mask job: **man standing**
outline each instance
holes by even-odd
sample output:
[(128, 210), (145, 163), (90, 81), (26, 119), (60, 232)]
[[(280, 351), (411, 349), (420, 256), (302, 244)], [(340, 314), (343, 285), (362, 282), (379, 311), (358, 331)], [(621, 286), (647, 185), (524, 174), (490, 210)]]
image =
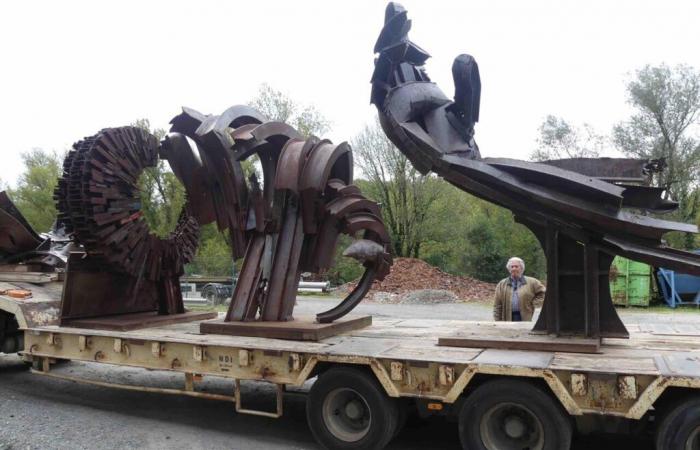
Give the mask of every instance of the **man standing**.
[(496, 286), (493, 310), (494, 320), (499, 321), (531, 321), (534, 311), (535, 301), (544, 299), (545, 288), (540, 281), (534, 278), (524, 276), (525, 265), (523, 260), (517, 257), (513, 257), (508, 260), (506, 267), (511, 276), (500, 281)]

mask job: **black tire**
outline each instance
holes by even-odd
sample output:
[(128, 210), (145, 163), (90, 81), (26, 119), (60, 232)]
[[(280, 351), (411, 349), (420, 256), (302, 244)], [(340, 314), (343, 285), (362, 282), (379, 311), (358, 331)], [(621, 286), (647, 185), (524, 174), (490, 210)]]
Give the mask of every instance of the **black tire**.
[(397, 400), (398, 415), (396, 428), (395, 428), (393, 436), (394, 438), (400, 434), (403, 429), (404, 429), (408, 419), (408, 409), (409, 407), (405, 399)]
[(379, 450), (385, 447), (393, 437), (399, 421), (399, 410), (397, 400), (387, 396), (384, 390), (372, 375), (359, 368), (349, 367), (335, 367), (322, 374), (310, 389), (306, 404), (307, 420), (312, 433), (319, 444), (327, 450), (372, 449)]
[(700, 397), (696, 396), (691, 398), (678, 401), (673, 404), (664, 412), (656, 429), (655, 446), (656, 450), (696, 450), (700, 449)]
[(538, 386), (524, 381), (505, 379), (500, 379), (487, 382), (479, 387), (465, 399), (459, 415), (459, 432), (462, 448), (470, 450), (508, 450), (512, 449), (545, 450), (565, 450), (570, 448), (572, 436), (572, 423), (570, 418), (558, 402)]
[(215, 293), (213, 289), (208, 289), (203, 292), (203, 297), (206, 298), (206, 302), (207, 306), (209, 306), (213, 307), (217, 305)]

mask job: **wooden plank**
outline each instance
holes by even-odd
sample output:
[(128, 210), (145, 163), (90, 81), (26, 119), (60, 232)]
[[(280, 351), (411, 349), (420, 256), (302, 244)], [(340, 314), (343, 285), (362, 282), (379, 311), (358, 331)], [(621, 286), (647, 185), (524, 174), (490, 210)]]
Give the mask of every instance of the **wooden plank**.
[(211, 319), (219, 315), (215, 312), (188, 312), (179, 314), (159, 315), (155, 311), (147, 312), (126, 314), (93, 318), (85, 318), (68, 320), (64, 320), (63, 325), (69, 327), (76, 327), (88, 329), (110, 330), (117, 331), (127, 331), (150, 327), (177, 323)]
[(507, 365), (515, 367), (525, 367), (539, 369), (544, 369), (548, 367), (554, 356), (554, 353), (550, 352), (527, 351), (495, 349), (486, 349), (477, 356), (473, 362), (476, 364), (499, 365)]
[(678, 354), (665, 355), (661, 357), (657, 358), (657, 362), (663, 374), (667, 376), (696, 377), (700, 374), (700, 354), (686, 353), (676, 353)]
[(470, 362), (481, 353), (481, 349), (475, 349), (452, 347), (438, 347), (431, 343), (424, 346), (417, 346), (415, 342), (405, 343), (401, 344), (382, 352), (378, 357), (383, 358), (400, 360), (432, 362), (447, 364), (462, 364)]
[(276, 321), (263, 322), (259, 321), (252, 321), (248, 322), (234, 321), (226, 322), (222, 320), (205, 322), (200, 325), (200, 332), (207, 334), (220, 334), (293, 340), (316, 341), (335, 335), (370, 326), (372, 322), (372, 316), (346, 317), (331, 323), (316, 323), (313, 318), (302, 318), (284, 322)]
[(328, 347), (323, 353), (333, 355), (347, 355), (354, 356), (379, 357), (379, 355), (396, 347), (400, 346), (403, 341), (399, 339), (369, 338), (344, 337), (341, 341)]
[(0, 264), (0, 272), (42, 272), (42, 266), (39, 264)]
[(595, 356), (576, 355), (556, 354), (550, 365), (550, 369), (555, 370), (566, 370), (605, 373), (620, 373), (641, 374), (658, 375), (659, 371), (653, 357), (629, 357), (621, 356), (609, 357), (605, 355)]
[[(432, 338), (438, 337), (441, 333), (437, 330), (433, 330), (424, 328), (419, 329), (409, 328), (403, 328), (381, 329), (378, 330), (373, 327), (355, 331), (354, 330), (351, 334), (358, 337), (384, 337), (407, 338), (415, 338), (430, 339), (433, 343), (435, 342)], [(455, 333), (453, 328), (449, 330), (445, 330), (442, 334), (447, 335)]]
[(560, 337), (536, 336), (532, 335), (526, 336), (521, 336), (516, 339), (512, 339), (495, 336), (461, 336), (458, 335), (450, 337), (443, 337), (438, 339), (438, 346), (459, 347), (484, 348), (490, 348), (518, 350), (545, 351), (583, 353), (598, 353), (600, 349), (600, 340), (596, 339), (570, 338)]
[(396, 327), (407, 328), (434, 328), (436, 324), (434, 320), (426, 319), (404, 319), (395, 324)]
[(30, 272), (0, 272), (0, 281), (7, 282), (18, 282), (41, 283), (47, 283), (59, 280), (59, 273)]
[(667, 335), (671, 335), (675, 334), (675, 330), (674, 330), (672, 325), (668, 324), (665, 324), (657, 323), (652, 325), (652, 334), (660, 335), (658, 334)]

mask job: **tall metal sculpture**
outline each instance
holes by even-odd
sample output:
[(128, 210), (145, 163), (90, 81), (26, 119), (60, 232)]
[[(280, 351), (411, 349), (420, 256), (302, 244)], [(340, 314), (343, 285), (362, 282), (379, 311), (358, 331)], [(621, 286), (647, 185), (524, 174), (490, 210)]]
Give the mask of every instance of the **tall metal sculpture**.
[(504, 158), (482, 158), (474, 138), (474, 125), (478, 120), (481, 88), (478, 66), (472, 55), (460, 55), (455, 59), (452, 69), (456, 95), (452, 101), (429, 78), (423, 66), (430, 55), (407, 38), (411, 25), (404, 7), (391, 2), (386, 9), (384, 26), (375, 45), (375, 68), (372, 78), (371, 102), (377, 107), (381, 125), (389, 138), (423, 175), (432, 171), (462, 190), (511, 210), (516, 220), (528, 227), (540, 241), (547, 258), (547, 290), (543, 309), (534, 328), (536, 332), (594, 337), (627, 337), (628, 333), (613, 307), (609, 292), (608, 273), (614, 254), (692, 274), (700, 274), (700, 256), (667, 247), (662, 242), (662, 235), (668, 231), (697, 232), (695, 225), (660, 220), (637, 212), (665, 212), (678, 206), (660, 197), (663, 189), (644, 186), (617, 185), (549, 165)]
[[(202, 323), (201, 332), (241, 334), (251, 331), (239, 322), (280, 322), (291, 321), (301, 272), (320, 272), (331, 266), (340, 234), (363, 235), (345, 251), (364, 263), (365, 271), (359, 284), (338, 306), (316, 316), (318, 323), (330, 323), (344, 316), (354, 308), (369, 290), (374, 279), (382, 279), (388, 272), (392, 261), (388, 250), (389, 238), (376, 203), (366, 199), (352, 183), (353, 165), (351, 149), (347, 143), (336, 144), (314, 137), (304, 138), (288, 124), (267, 120), (260, 113), (246, 106), (234, 106), (219, 116), (205, 116), (189, 109), (173, 119), (171, 132), (164, 141), (163, 152), (187, 190), (191, 204), (197, 198), (198, 210), (192, 213), (201, 224), (216, 218), (220, 228), (230, 230), (234, 256), (244, 255), (243, 264), (228, 312), (223, 322)], [(263, 186), (253, 174), (246, 185), (239, 162), (256, 155), (262, 169)], [(267, 335), (258, 328), (253, 332)]]
[[(213, 222), (230, 237), (232, 258), (244, 257), (243, 267), (224, 323), (204, 324), (201, 331), (241, 334), (242, 327), (230, 327), (230, 323), (258, 321), (279, 322), (291, 321), (301, 272), (319, 272), (331, 267), (340, 234), (361, 235), (345, 252), (363, 263), (366, 271), (357, 287), (337, 306), (316, 316), (317, 323), (330, 323), (346, 315), (362, 300), (374, 280), (386, 276), (392, 261), (388, 250), (389, 238), (376, 203), (366, 199), (352, 182), (353, 166), (351, 149), (345, 142), (338, 145), (315, 137), (303, 138), (291, 125), (270, 121), (248, 106), (233, 106), (218, 116), (208, 116), (187, 108), (171, 121), (171, 131), (160, 144), (154, 136), (136, 127), (110, 128), (75, 144), (64, 163), (64, 172), (55, 191), (60, 221), (85, 251), (70, 255), (62, 302), (61, 320), (64, 325), (125, 329), (159, 322), (202, 318), (202, 314), (185, 313), (178, 280), (196, 252), (199, 226)], [(138, 179), (143, 170), (156, 165), (159, 159), (166, 159), (186, 190), (187, 201), (175, 230), (166, 238), (155, 237), (142, 217)], [(256, 154), (263, 171), (262, 187), (253, 173), (247, 183), (240, 162)], [(134, 318), (133, 314), (157, 312), (159, 317)]]

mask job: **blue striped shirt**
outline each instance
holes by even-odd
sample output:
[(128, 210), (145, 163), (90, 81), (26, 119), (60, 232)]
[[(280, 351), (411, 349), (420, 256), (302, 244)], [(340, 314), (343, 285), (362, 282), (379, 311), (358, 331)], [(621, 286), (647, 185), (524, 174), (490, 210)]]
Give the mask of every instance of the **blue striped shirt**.
[(524, 275), (517, 279), (509, 278), (512, 290), (511, 303), (511, 308), (512, 312), (520, 312), (520, 304), (518, 292), (518, 288), (525, 285), (526, 281)]

